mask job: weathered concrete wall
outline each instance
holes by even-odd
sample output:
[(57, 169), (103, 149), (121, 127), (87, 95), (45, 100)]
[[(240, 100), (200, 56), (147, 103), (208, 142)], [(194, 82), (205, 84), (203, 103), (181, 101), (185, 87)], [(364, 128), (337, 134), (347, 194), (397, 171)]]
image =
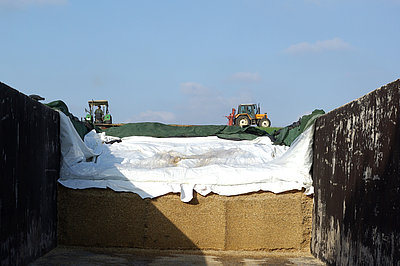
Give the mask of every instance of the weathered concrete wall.
[(400, 130), (399, 126), (400, 112), (400, 79), (372, 92), (357, 100), (335, 110), (318, 119), (316, 123), (314, 147), (313, 177), (315, 189), (315, 201), (313, 213), (313, 227), (311, 249), (314, 255), (330, 264), (341, 265), (400, 265)]
[(214, 194), (203, 197), (196, 194), (195, 204), (186, 204), (180, 201), (179, 194), (169, 194), (152, 200), (148, 199), (144, 200), (134, 193), (124, 193), (101, 189), (74, 190), (60, 186), (58, 199), (59, 205), (59, 243), (65, 245), (93, 246), (104, 247), (127, 247), (151, 249), (248, 250), (270, 250), (309, 251), (311, 228), (312, 199), (300, 191), (277, 194), (266, 192), (227, 197)]
[(24, 265), (56, 246), (56, 228), (57, 224), (56, 203), (56, 181), (58, 177), (60, 156), (59, 149), (59, 118), (58, 113), (35, 101), (0, 82), (0, 220), (0, 265)]

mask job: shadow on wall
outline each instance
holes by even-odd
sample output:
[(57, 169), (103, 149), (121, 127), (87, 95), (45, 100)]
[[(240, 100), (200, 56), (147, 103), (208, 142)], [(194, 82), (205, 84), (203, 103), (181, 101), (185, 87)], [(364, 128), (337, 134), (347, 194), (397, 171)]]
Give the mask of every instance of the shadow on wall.
[[(64, 245), (73, 245), (99, 247), (118, 247), (141, 248), (168, 249), (188, 249), (195, 250), (200, 249), (187, 236), (158, 209), (154, 206), (150, 199), (143, 200), (137, 194), (125, 192), (115, 192), (109, 189), (93, 189), (77, 190), (69, 189), (59, 185), (58, 212), (59, 225), (58, 234), (59, 244)], [(193, 219), (193, 223), (199, 222), (199, 217), (188, 217), (184, 209), (189, 205), (173, 201), (170, 203), (175, 205), (176, 215), (177, 219)], [(202, 229), (198, 227), (200, 235)]]

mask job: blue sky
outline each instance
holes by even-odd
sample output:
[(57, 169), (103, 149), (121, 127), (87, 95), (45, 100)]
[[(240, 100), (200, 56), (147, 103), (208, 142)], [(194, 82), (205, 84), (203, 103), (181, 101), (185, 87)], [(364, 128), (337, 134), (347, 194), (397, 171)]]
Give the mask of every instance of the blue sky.
[(88, 99), (109, 99), (114, 122), (130, 122), (153, 121), (176, 124), (226, 124), (231, 109), (241, 103), (261, 103), (261, 112), (267, 112), (274, 126), (285, 126), (297, 120), (300, 116), (318, 108), (330, 111), (400, 77), (400, 0), (352, 1), (315, 0), (247, 1), (224, 0), (180, 1), (158, 0), (140, 1), (0, 0), (0, 81), (26, 94), (38, 94), (46, 98), (46, 102), (61, 99), (67, 104), (74, 115), (84, 117)]

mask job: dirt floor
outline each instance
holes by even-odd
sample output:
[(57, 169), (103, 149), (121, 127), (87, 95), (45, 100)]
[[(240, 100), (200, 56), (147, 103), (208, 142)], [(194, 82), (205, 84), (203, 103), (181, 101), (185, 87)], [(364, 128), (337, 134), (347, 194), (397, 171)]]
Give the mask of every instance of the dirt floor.
[(34, 262), (29, 266), (72, 265), (80, 265), (84, 266), (95, 265), (187, 265), (311, 265), (326, 265), (306, 252), (263, 252), (216, 251), (165, 251), (155, 250), (103, 248), (73, 247), (59, 246)]

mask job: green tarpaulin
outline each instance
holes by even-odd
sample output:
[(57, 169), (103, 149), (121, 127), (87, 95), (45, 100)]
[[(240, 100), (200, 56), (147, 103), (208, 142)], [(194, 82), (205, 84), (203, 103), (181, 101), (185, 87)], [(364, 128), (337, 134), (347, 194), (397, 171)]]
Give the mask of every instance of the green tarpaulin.
[(85, 135), (92, 129), (93, 129), (93, 125), (92, 125), (87, 122), (83, 122), (81, 121), (71, 113), (69, 111), (67, 106), (63, 101), (59, 100), (45, 104), (49, 107), (58, 110), (62, 112), (69, 117), (74, 127), (82, 139), (83, 140)]
[(105, 130), (106, 134), (110, 136), (120, 137), (137, 136), (146, 136), (163, 138), (168, 137), (197, 137), (216, 136), (224, 139), (237, 140), (252, 140), (260, 136), (268, 136), (268, 133), (262, 130), (252, 127), (243, 128), (236, 126), (214, 125), (183, 126), (166, 125), (159, 123), (152, 123), (148, 122), (146, 123), (133, 123), (122, 125), (124, 126), (110, 128)]
[(302, 116), (299, 120), (291, 125), (281, 129), (277, 131), (272, 134), (275, 139), (274, 144), (279, 145), (285, 145), (290, 146), (295, 139), (303, 132), (314, 123), (317, 118), (326, 113), (322, 110), (316, 109), (311, 114)]
[[(259, 129), (255, 127), (248, 127), (242, 128), (238, 126), (212, 125), (183, 126), (169, 125), (154, 122), (136, 123), (131, 123), (123, 125), (119, 127), (113, 127), (104, 130), (107, 135), (121, 138), (131, 136), (146, 136), (162, 138), (173, 137), (197, 137), (216, 136), (220, 138), (232, 140), (252, 140), (260, 136), (269, 136), (276, 145), (285, 145), (290, 146), (295, 139), (306, 129), (313, 124), (316, 118), (326, 113), (322, 110), (315, 109), (310, 115), (306, 115), (302, 117), (296, 122), (291, 125), (276, 131), (271, 135), (264, 130)], [(94, 128), (93, 124), (81, 121), (70, 113), (66, 104), (62, 100), (51, 102), (45, 105), (55, 109), (59, 110), (69, 117), (79, 135), (83, 139), (88, 132)], [(101, 131), (97, 126), (96, 131)]]

